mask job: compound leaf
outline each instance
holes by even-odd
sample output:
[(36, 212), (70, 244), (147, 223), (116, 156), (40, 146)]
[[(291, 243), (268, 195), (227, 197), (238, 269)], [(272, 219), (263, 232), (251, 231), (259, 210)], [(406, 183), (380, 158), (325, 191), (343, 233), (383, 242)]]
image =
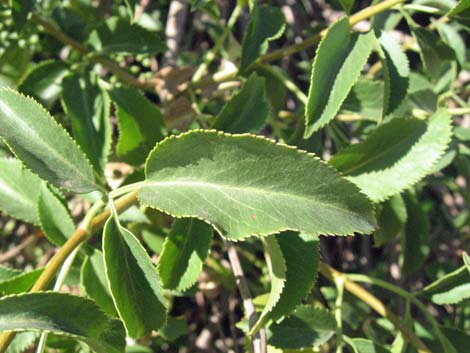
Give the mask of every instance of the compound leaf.
[(253, 73), (245, 83), (239, 93), (237, 94), (226, 104), (218, 115), (213, 127), (218, 130), (233, 133), (242, 133), (247, 132), (256, 133), (262, 128), (269, 117), (271, 113), (271, 108), (266, 94), (265, 79)]
[(147, 155), (157, 142), (164, 138), (164, 127), (163, 116), (160, 111), (156, 106), (143, 96), (141, 92), (134, 88), (125, 86), (118, 86), (109, 90), (110, 96), (117, 109), (116, 117), (117, 116), (119, 131), (119, 140), (117, 146), (117, 154), (125, 161), (132, 164), (140, 164), (144, 162)]
[(39, 195), (40, 187), (43, 182), (39, 177), (23, 167), (20, 161), (13, 159), (0, 159), (0, 210), (17, 219), (34, 224), (38, 224), (38, 218), (36, 208), (37, 199)]
[(364, 141), (344, 149), (328, 162), (334, 167), (347, 176), (349, 180), (356, 184), (374, 202), (382, 201), (408, 188), (431, 172), (433, 166), (444, 153), (451, 139), (451, 116), (444, 110), (439, 110), (426, 121), (415, 119), (395, 119), (388, 123), (380, 126)]
[(31, 98), (22, 95), (15, 91), (8, 89), (0, 89), (0, 135), (15, 155), (30, 169), (44, 179), (60, 187), (79, 193), (91, 192), (97, 189), (94, 181), (92, 168), (81, 150), (70, 136), (53, 118), (44, 108)]
[(107, 278), (116, 309), (124, 323), (128, 336), (135, 338), (140, 337), (163, 326), (166, 320), (166, 310), (161, 291), (160, 280), (157, 271), (147, 253), (143, 247), (131, 232), (119, 225), (114, 217), (110, 217), (106, 223), (103, 232), (103, 252)]
[(76, 73), (67, 77), (63, 81), (63, 102), (64, 108), (71, 121), (73, 136), (90, 161), (98, 175), (103, 175), (111, 145), (110, 105), (110, 101), (108, 96), (89, 75), (82, 77)]
[(306, 126), (304, 137), (308, 138), (316, 131), (323, 127), (334, 118), (352, 87), (357, 80), (372, 50), (375, 40), (374, 32), (363, 34), (351, 34), (351, 30), (347, 16), (344, 17), (330, 27), (326, 35), (319, 44), (313, 65), (307, 104), (305, 112), (305, 122)]
[(183, 219), (176, 219), (173, 224), (170, 232), (163, 245), (163, 249), (160, 255), (157, 267), (164, 287), (169, 289), (176, 290), (181, 292), (191, 287), (196, 281), (202, 269), (203, 264), (209, 252), (213, 230), (209, 225), (201, 220), (189, 218)]
[(285, 27), (285, 19), (282, 12), (279, 8), (267, 6), (254, 6), (251, 18), (246, 31), (243, 37), (242, 44), (242, 49), (240, 65), (240, 72), (244, 74), (250, 64), (267, 51), (269, 42), (280, 37), (284, 31)]
[(320, 345), (327, 341), (334, 333), (336, 326), (336, 322), (334, 316), (329, 312), (322, 309), (305, 306), (298, 306), (292, 314), (279, 323), (271, 325), (267, 330), (268, 342), (271, 345), (283, 349), (298, 349), (309, 348)]
[(43, 184), (40, 188), (40, 192), (37, 205), (38, 216), (41, 228), (48, 240), (57, 246), (62, 246), (65, 242), (75, 230), (75, 226), (67, 208), (62, 203), (53, 192), (48, 189), (47, 185)]
[(111, 318), (106, 315), (90, 300), (80, 297), (62, 293), (52, 292), (39, 292), (8, 296), (0, 299), (0, 331), (43, 331), (71, 337), (85, 342), (98, 353), (123, 353), (125, 346), (125, 333), (120, 321)]
[(253, 235), (266, 235), (289, 229), (302, 231), (308, 234), (331, 234), (346, 235), (355, 232), (370, 233), (375, 226), (371, 203), (355, 187), (314, 156), (289, 146), (281, 145), (265, 138), (248, 135), (232, 135), (214, 131), (194, 130), (177, 136), (172, 136), (158, 144), (149, 156), (146, 165), (146, 180), (139, 191), (139, 197), (142, 202), (177, 217), (192, 217), (201, 218), (212, 224), (220, 234), (230, 239), (238, 240)]

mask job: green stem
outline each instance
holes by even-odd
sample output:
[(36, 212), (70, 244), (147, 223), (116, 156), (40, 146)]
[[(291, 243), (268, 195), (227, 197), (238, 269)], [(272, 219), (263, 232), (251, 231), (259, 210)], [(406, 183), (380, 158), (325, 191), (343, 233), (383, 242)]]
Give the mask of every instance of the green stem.
[[(261, 56), (255, 63), (265, 63), (277, 60), (306, 49), (318, 43), (322, 37), (326, 35), (328, 28), (313, 35), (298, 43), (288, 47), (279, 49), (270, 53)], [(401, 3), (403, 3), (407, 0), (386, 0), (382, 2), (364, 9), (349, 17), (349, 22), (352, 27), (356, 24), (373, 16), (383, 12)]]
[(455, 349), (442, 332), (437, 321), (430, 313), (426, 306), (412, 294), (400, 288), (385, 281), (364, 275), (358, 274), (348, 274), (346, 277), (356, 282), (366, 283), (378, 286), (388, 290), (403, 297), (407, 299), (417, 307), (423, 314), (429, 322), (433, 328), (443, 348), (445, 353), (457, 353)]
[[(110, 215), (110, 210), (108, 208), (91, 219), (88, 223), (88, 227), (84, 224), (76, 229), (76, 230), (52, 258), (48, 263), (42, 273), (33, 286), (30, 292), (36, 292), (41, 291), (47, 288), (49, 284), (60, 270), (64, 262), (74, 250), (87, 240), (92, 233), (102, 227)], [(137, 192), (134, 191), (128, 194), (117, 201), (115, 205), (118, 212), (122, 212), (137, 202)], [(6, 332), (0, 335), (0, 353), (5, 353), (9, 345), (15, 336), (17, 332)]]
[(364, 302), (380, 315), (392, 322), (397, 329), (402, 333), (404, 338), (411, 344), (414, 346), (418, 353), (431, 353), (431, 351), (414, 333), (405, 323), (392, 312), (376, 297), (359, 285), (351, 280), (344, 274), (336, 270), (324, 263), (320, 263), (320, 273), (334, 283), (336, 277), (343, 277), (344, 281), (344, 289), (346, 290)]
[(337, 324), (336, 333), (336, 353), (343, 353), (343, 337), (342, 314), (342, 309), (344, 289), (344, 282), (343, 277), (335, 277), (335, 283), (337, 290), (337, 295), (335, 303), (335, 316)]

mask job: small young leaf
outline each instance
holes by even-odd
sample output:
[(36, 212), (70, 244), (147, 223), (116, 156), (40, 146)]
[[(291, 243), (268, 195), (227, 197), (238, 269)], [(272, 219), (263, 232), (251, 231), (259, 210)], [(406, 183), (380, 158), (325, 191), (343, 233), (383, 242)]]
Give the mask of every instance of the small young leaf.
[(40, 188), (40, 192), (37, 204), (38, 216), (41, 228), (48, 240), (57, 246), (62, 246), (65, 242), (75, 230), (75, 226), (68, 210), (57, 197), (55, 194), (48, 189), (47, 185), (43, 184)]
[(106, 223), (103, 232), (103, 252), (107, 278), (115, 306), (125, 326), (128, 336), (135, 338), (140, 337), (163, 326), (166, 320), (166, 310), (161, 291), (160, 279), (157, 272), (144, 248), (130, 231), (120, 226), (112, 216)]
[(146, 168), (146, 180), (139, 191), (139, 198), (143, 203), (178, 217), (195, 217), (207, 220), (226, 238), (237, 240), (253, 235), (266, 235), (289, 229), (302, 231), (308, 234), (334, 234), (343, 235), (355, 232), (370, 233), (375, 226), (371, 203), (352, 185), (314, 156), (285, 145), (280, 145), (264, 138), (248, 135), (233, 135), (212, 131), (198, 130), (170, 137), (158, 144), (148, 157)]
[(62, 92), (62, 87), (61, 83), (63, 78), (69, 73), (69, 66), (62, 61), (54, 60), (47, 60), (49, 61), (44, 61), (32, 68), (32, 69), (22, 81), (18, 88), (21, 93), (32, 96), (48, 109), (52, 108), (54, 104), (60, 96)]
[(364, 141), (344, 149), (330, 160), (329, 164), (348, 176), (347, 178), (358, 186), (374, 202), (382, 201), (406, 189), (424, 177), (431, 171), (433, 166), (444, 153), (451, 139), (451, 116), (444, 110), (439, 110), (426, 121), (415, 119), (394, 119), (389, 123), (381, 125)]
[(399, 44), (388, 34), (384, 32), (379, 39), (381, 49), (381, 58), (384, 76), (384, 92), (383, 115), (384, 117), (395, 110), (400, 104), (405, 97), (408, 89), (410, 72), (408, 58)]
[(218, 130), (233, 133), (240, 133), (247, 132), (256, 133), (262, 128), (270, 116), (271, 108), (266, 95), (265, 79), (253, 73), (245, 83), (239, 93), (234, 96), (229, 102), (228, 101), (218, 115), (213, 127)]
[(267, 302), (257, 322), (253, 326), (249, 334), (252, 335), (260, 330), (266, 323), (272, 310), (276, 305), (280, 299), (286, 282), (286, 264), (279, 244), (274, 236), (270, 236), (263, 239), (267, 253), (269, 257), (270, 270), (271, 280), (270, 279), (271, 287)]
[(439, 305), (444, 305), (455, 304), (460, 302), (466, 299), (470, 298), (470, 283), (466, 283), (454, 287), (446, 291), (441, 293), (437, 293), (431, 296), (431, 301)]
[(289, 316), (279, 323), (271, 325), (267, 330), (268, 343), (273, 346), (284, 349), (298, 349), (309, 348), (320, 345), (327, 341), (333, 334), (336, 328), (336, 322), (334, 316), (329, 312), (322, 309), (304, 306), (298, 306), (296, 310)]
[(307, 295), (311, 289), (317, 277), (319, 267), (320, 257), (319, 239), (303, 234), (298, 234), (294, 232), (282, 232), (284, 233), (274, 235), (278, 242), (284, 258), (286, 266), (286, 281), (279, 300), (273, 308), (268, 318), (273, 321), (277, 321), (295, 309)]
[(98, 353), (123, 353), (125, 346), (125, 333), (121, 323), (117, 320), (112, 319), (101, 312), (94, 302), (84, 298), (56, 292), (40, 292), (9, 296), (0, 299), (0, 331), (44, 331), (67, 336), (83, 341)]
[(143, 96), (141, 92), (134, 88), (122, 86), (112, 88), (109, 92), (111, 98), (117, 109), (117, 117), (119, 129), (119, 140), (117, 146), (117, 154), (127, 162), (133, 164), (140, 164), (144, 162), (147, 155), (154, 146), (156, 142), (160, 141), (165, 136), (163, 116), (157, 107)]
[(118, 17), (111, 17), (102, 25), (90, 34), (89, 40), (90, 44), (95, 48), (96, 52), (103, 54), (115, 53), (144, 54), (148, 53), (154, 55), (165, 51), (166, 46), (156, 33), (151, 32), (136, 24), (130, 24), (129, 22)]
[(313, 65), (307, 104), (305, 112), (306, 126), (304, 137), (307, 138), (324, 126), (334, 118), (346, 97), (359, 76), (372, 50), (375, 39), (373, 32), (365, 34), (351, 34), (351, 29), (347, 17), (344, 17), (330, 27), (326, 35), (319, 44)]
[(173, 224), (170, 232), (163, 245), (163, 249), (160, 255), (157, 267), (164, 287), (169, 289), (176, 290), (181, 292), (191, 287), (196, 281), (202, 269), (203, 264), (209, 252), (213, 231), (210, 225), (200, 220), (192, 218), (186, 218), (184, 219), (176, 219)]
[(44, 182), (38, 177), (23, 167), (19, 161), (14, 159), (0, 159), (0, 210), (17, 219), (37, 225), (38, 221), (36, 207), (37, 199), (39, 195), (40, 187)]
[(406, 205), (406, 209), (408, 216), (401, 239), (402, 259), (402, 272), (405, 277), (421, 268), (429, 253), (429, 223), (427, 215), (420, 204), (415, 194), (410, 191), (406, 191), (403, 195), (404, 200)]
[(84, 193), (96, 190), (91, 166), (80, 149), (63, 128), (36, 102), (31, 98), (22, 95), (12, 90), (6, 89), (0, 89), (0, 135), (19, 159), (23, 161), (25, 165), (40, 176), (53, 184), (78, 193)]
[(86, 257), (81, 268), (81, 284), (88, 296), (93, 299), (104, 312), (111, 316), (117, 316), (117, 314), (109, 288), (108, 281), (107, 281), (103, 255), (100, 251), (94, 249), (92, 254)]
[(108, 95), (100, 88), (96, 82), (93, 82), (94, 78), (89, 76), (81, 77), (77, 73), (66, 77), (63, 81), (63, 101), (64, 109), (71, 120), (73, 136), (92, 164), (98, 175), (103, 175), (111, 145), (110, 103)]
[(268, 42), (280, 37), (284, 31), (285, 27), (285, 21), (284, 16), (279, 8), (264, 5), (260, 6), (254, 6), (250, 21), (243, 37), (242, 44), (242, 51), (240, 65), (240, 73), (244, 74), (251, 63), (268, 50)]

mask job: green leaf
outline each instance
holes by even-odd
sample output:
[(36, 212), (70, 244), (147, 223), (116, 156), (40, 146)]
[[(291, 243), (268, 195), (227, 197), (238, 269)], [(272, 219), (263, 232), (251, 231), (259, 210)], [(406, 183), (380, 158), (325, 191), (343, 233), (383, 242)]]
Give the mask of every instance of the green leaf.
[(71, 120), (73, 136), (85, 154), (92, 164), (97, 174), (103, 176), (111, 145), (110, 103), (108, 95), (100, 88), (96, 82), (96, 78), (88, 76), (82, 77), (76, 74), (66, 77), (63, 81), (63, 101), (64, 109)]
[(274, 236), (273, 236), (263, 238), (264, 245), (269, 258), (268, 266), (269, 264), (271, 289), (265, 306), (257, 322), (253, 326), (249, 334), (252, 335), (259, 331), (264, 326), (268, 319), (271, 312), (278, 302), (280, 298), (286, 282), (286, 264), (279, 244)]
[(12, 16), (16, 27), (19, 31), (23, 28), (27, 21), (29, 16), (34, 8), (37, 0), (10, 0), (12, 12)]
[(429, 224), (428, 217), (422, 206), (414, 193), (408, 191), (402, 194), (406, 205), (406, 209), (408, 216), (401, 239), (402, 259), (402, 272), (405, 277), (421, 268), (429, 253)]
[(0, 281), (0, 292), (2, 295), (17, 294), (29, 291), (32, 287), (43, 271), (42, 267), (41, 269), (37, 269), (32, 271), (26, 272), (22, 272), (12, 277), (5, 280)]
[(54, 104), (60, 96), (62, 92), (62, 80), (69, 72), (69, 67), (64, 61), (51, 60), (44, 61), (33, 67), (22, 81), (18, 88), (21, 93), (32, 96), (48, 109), (51, 109)]
[(305, 234), (298, 234), (294, 232), (282, 232), (284, 233), (274, 235), (278, 242), (284, 258), (286, 267), (286, 279), (285, 284), (278, 301), (269, 315), (269, 320), (276, 321), (289, 314), (297, 307), (310, 291), (317, 277), (319, 267), (320, 257), (319, 239)]
[(449, 61), (454, 60), (455, 56), (453, 50), (439, 38), (436, 34), (429, 30), (413, 25), (410, 26), (413, 36), (415, 37), (420, 49), (420, 56), (426, 70), (433, 80), (438, 80), (443, 74), (447, 67)]
[(212, 17), (217, 20), (220, 20), (221, 15), (219, 9), (215, 0), (187, 0), (191, 5), (191, 11), (193, 12), (198, 11), (202, 11), (206, 13)]
[(247, 132), (256, 133), (262, 128), (271, 115), (271, 108), (266, 94), (265, 83), (265, 79), (253, 73), (245, 83), (239, 93), (234, 96), (229, 102), (228, 101), (218, 115), (213, 127), (218, 130), (233, 133), (240, 133)]
[(36, 205), (39, 194), (40, 187), (43, 182), (40, 178), (23, 167), (21, 163), (15, 159), (0, 159), (0, 210), (17, 219), (37, 225), (38, 221)]
[(212, 131), (194, 130), (188, 133), (170, 137), (158, 144), (148, 157), (146, 168), (146, 180), (139, 191), (139, 197), (142, 202), (177, 217), (198, 217), (210, 222), (220, 234), (230, 239), (238, 240), (253, 235), (266, 235), (289, 229), (302, 231), (309, 234), (334, 234), (343, 235), (355, 232), (370, 233), (375, 226), (371, 203), (355, 187), (314, 156), (291, 147), (277, 144), (267, 139), (249, 135), (233, 135)]
[(443, 293), (453, 288), (461, 285), (470, 282), (470, 278), (465, 266), (461, 266), (461, 267), (454, 271), (446, 274), (430, 284), (425, 287), (421, 292), (423, 294), (428, 297), (430, 297), (435, 294)]
[(465, 284), (459, 285), (445, 292), (441, 293), (437, 293), (431, 296), (431, 300), (435, 303), (439, 305), (444, 305), (455, 304), (460, 302), (466, 299), (470, 298), (470, 282)]
[(163, 326), (166, 320), (166, 310), (161, 291), (160, 279), (157, 272), (144, 248), (131, 232), (117, 224), (117, 220), (112, 217), (106, 222), (103, 233), (103, 252), (107, 278), (115, 306), (126, 328), (127, 335), (134, 338), (140, 337)]
[(268, 343), (273, 346), (284, 349), (298, 349), (309, 348), (320, 345), (329, 340), (335, 331), (336, 327), (336, 322), (333, 315), (329, 312), (322, 309), (305, 306), (299, 306), (292, 314), (279, 323), (271, 325), (267, 330)]
[(97, 189), (94, 182), (92, 168), (83, 153), (69, 135), (52, 117), (47, 111), (31, 98), (22, 95), (12, 90), (6, 89), (0, 89), (0, 135), (15, 155), (24, 162), (27, 167), (44, 179), (57, 186), (79, 193), (91, 192)]
[(117, 109), (116, 114), (120, 133), (117, 147), (117, 154), (125, 161), (132, 164), (140, 164), (144, 162), (147, 155), (155, 145), (155, 143), (163, 139), (165, 132), (163, 117), (161, 113), (157, 107), (143, 96), (141, 92), (134, 88), (122, 86), (112, 88), (109, 92), (111, 98)]
[(22, 272), (22, 271), (8, 267), (1, 265), (0, 266), (0, 281), (4, 281), (14, 277), (21, 274)]
[(100, 311), (96, 304), (84, 298), (56, 292), (39, 292), (5, 297), (0, 300), (0, 331), (44, 331), (60, 335), (69, 336), (85, 342), (98, 353), (123, 353), (125, 345), (125, 333), (121, 323), (117, 320), (110, 318)]
[(242, 50), (240, 62), (240, 73), (245, 74), (248, 67), (263, 54), (267, 52), (269, 40), (270, 41), (277, 39), (282, 35), (285, 29), (285, 21), (284, 16), (280, 8), (263, 5), (261, 6), (254, 6), (249, 23), (242, 40)]
[(88, 296), (93, 299), (104, 312), (111, 316), (117, 316), (117, 314), (111, 294), (106, 276), (105, 266), (104, 262), (103, 255), (100, 251), (94, 249), (92, 254), (86, 257), (81, 268), (81, 284)]
[(360, 117), (362, 119), (377, 122), (381, 121), (383, 113), (384, 89), (384, 84), (382, 81), (366, 79), (367, 78), (360, 78), (354, 85), (343, 103), (341, 107), (341, 113)]
[(374, 202), (382, 201), (408, 188), (431, 172), (434, 164), (439, 160), (446, 150), (451, 138), (451, 116), (444, 110), (439, 110), (426, 121), (415, 119), (395, 119), (388, 123), (380, 126), (364, 141), (344, 149), (330, 160), (329, 164), (348, 176), (347, 178), (354, 183)]
[(346, 13), (349, 14), (353, 6), (354, 6), (355, 0), (339, 0), (340, 3)]
[(165, 326), (160, 329), (159, 332), (165, 340), (169, 341), (173, 341), (180, 337), (189, 333), (189, 328), (187, 323), (185, 319), (181, 318), (169, 317), (167, 322)]
[(470, 256), (465, 252), (463, 252), (462, 256), (465, 266), (469, 272), (470, 274)]
[(376, 246), (380, 246), (388, 243), (403, 230), (405, 224), (407, 219), (406, 205), (401, 195), (395, 195), (383, 203), (381, 210), (377, 213), (377, 218), (379, 226), (374, 235), (374, 241)]
[(382, 346), (379, 345), (370, 340), (365, 339), (361, 338), (355, 338), (350, 340), (354, 347), (356, 349), (358, 353), (390, 353), (390, 351)]
[(379, 39), (381, 50), (381, 56), (384, 78), (384, 92), (383, 115), (384, 117), (395, 110), (406, 96), (409, 84), (409, 78), (410, 72), (408, 58), (399, 44), (394, 40), (392, 36), (384, 32)]
[(200, 220), (192, 218), (186, 218), (184, 219), (176, 219), (173, 224), (170, 232), (163, 245), (163, 249), (160, 255), (157, 267), (164, 287), (170, 289), (182, 292), (192, 286), (196, 281), (202, 269), (203, 264), (209, 252), (213, 232), (211, 226)]
[(445, 23), (441, 21), (437, 21), (433, 23), (435, 23), (440, 35), (443, 40), (454, 52), (457, 60), (461, 66), (465, 66), (466, 56), (466, 46), (465, 42), (459, 32), (459, 27), (453, 26), (449, 24)]
[(470, 25), (470, 0), (460, 0), (456, 5), (447, 15), (448, 16), (452, 18), (456, 19), (461, 22), (467, 26)]
[(94, 47), (95, 51), (101, 54), (125, 53), (130, 54), (150, 54), (154, 55), (166, 51), (166, 46), (155, 32), (151, 32), (136, 24), (132, 24), (118, 17), (111, 17), (102, 25), (91, 33), (89, 39), (90, 44)]
[(306, 126), (304, 137), (307, 138), (324, 126), (334, 118), (346, 97), (359, 76), (372, 50), (375, 40), (374, 32), (363, 34), (351, 33), (348, 17), (344, 17), (330, 27), (326, 35), (319, 44), (313, 65), (307, 104), (305, 112)]
[(38, 217), (41, 228), (48, 240), (57, 246), (62, 246), (68, 238), (72, 235), (75, 230), (75, 225), (70, 215), (68, 210), (57, 197), (55, 194), (48, 189), (47, 185), (43, 184), (40, 188), (40, 192), (37, 204)]

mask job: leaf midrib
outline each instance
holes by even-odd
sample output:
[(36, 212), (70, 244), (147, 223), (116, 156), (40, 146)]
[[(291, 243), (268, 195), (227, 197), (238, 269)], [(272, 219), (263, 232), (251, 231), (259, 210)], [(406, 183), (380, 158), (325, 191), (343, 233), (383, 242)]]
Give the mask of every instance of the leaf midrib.
[(209, 183), (201, 181), (148, 181), (143, 185), (142, 190), (147, 187), (152, 186), (159, 187), (157, 186), (169, 187), (181, 185), (187, 186), (202, 187), (214, 189), (226, 189), (237, 190), (245, 192), (254, 193), (261, 193), (273, 195), (275, 199), (280, 196), (302, 200), (303, 202), (310, 203), (315, 203), (325, 207), (330, 208), (336, 210), (340, 210), (345, 213), (357, 216), (356, 213), (347, 209), (333, 205), (333, 204), (322, 202), (318, 200), (313, 198), (313, 195), (309, 195), (309, 198), (302, 195), (285, 192), (274, 192), (269, 190), (250, 187), (245, 186), (243, 187), (233, 185)]

